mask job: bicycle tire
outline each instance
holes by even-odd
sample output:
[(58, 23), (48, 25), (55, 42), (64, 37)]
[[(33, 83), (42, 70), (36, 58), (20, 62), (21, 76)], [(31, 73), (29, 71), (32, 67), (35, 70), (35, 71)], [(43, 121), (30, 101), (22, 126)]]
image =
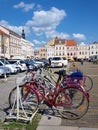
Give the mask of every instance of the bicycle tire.
[[(58, 95), (56, 98), (56, 104), (59, 100), (59, 97), (61, 94), (62, 93), (65, 93), (66, 96), (66, 94), (70, 97), (71, 101), (72, 102), (68, 105), (66, 105), (56, 106), (57, 110), (58, 113), (64, 118), (70, 120), (76, 120), (81, 118), (87, 113), (89, 106), (89, 101), (88, 96), (80, 89), (71, 87), (67, 87), (63, 89), (62, 90)], [(72, 97), (68, 94), (67, 93), (71, 91), (76, 91), (76, 92)], [(65, 104), (66, 104), (66, 98), (64, 97), (62, 97), (63, 101), (65, 98)], [(62, 94), (63, 96), (65, 94)]]
[[(21, 85), (20, 87), (19, 85), (19, 90), (21, 95), (21, 99), (20, 99), (22, 102), (23, 108), (28, 116), (32, 115), (37, 109), (39, 104), (39, 102), (38, 97), (34, 91), (30, 89), (25, 86)], [(12, 109), (14, 103), (14, 107), (18, 107), (16, 106), (17, 104), (17, 100), (16, 96), (17, 92), (17, 87), (15, 87), (10, 91), (8, 99), (9, 105)], [(27, 90), (25, 89), (29, 89), (30, 90), (29, 93), (26, 98), (24, 98)], [(19, 110), (21, 110), (21, 104), (19, 104), (20, 106), (19, 105)]]
[(91, 77), (87, 75), (84, 75), (83, 77), (85, 80), (85, 84), (84, 82), (83, 86), (88, 93), (93, 87), (93, 81)]

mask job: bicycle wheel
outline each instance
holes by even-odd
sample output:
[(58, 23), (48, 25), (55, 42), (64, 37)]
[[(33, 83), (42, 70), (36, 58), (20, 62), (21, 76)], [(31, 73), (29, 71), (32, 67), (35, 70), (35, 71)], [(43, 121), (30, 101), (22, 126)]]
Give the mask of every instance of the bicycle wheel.
[[(63, 118), (71, 120), (74, 120), (82, 118), (87, 112), (89, 107), (89, 101), (87, 96), (84, 92), (83, 94), (83, 91), (77, 88), (69, 87), (67, 87), (63, 89), (58, 95), (56, 99), (56, 103), (60, 102), (58, 101), (62, 102), (62, 104), (58, 106), (56, 106), (58, 112)], [(69, 96), (70, 100), (69, 104), (67, 103), (66, 105), (66, 99), (65, 97), (64, 94), (68, 96)], [(63, 95), (64, 97), (60, 98), (61, 95)], [(65, 100), (65, 106), (64, 103), (64, 98)]]
[[(22, 103), (23, 109), (25, 110), (26, 114), (30, 116), (31, 115), (37, 110), (39, 103), (38, 97), (37, 96), (35, 92), (25, 86), (19, 86), (20, 98), (20, 99)], [(9, 105), (12, 109), (13, 105), (14, 104), (15, 109), (17, 106), (16, 107), (17, 103), (17, 87), (16, 87), (12, 89), (9, 95), (9, 99), (8, 97), (9, 103)], [(20, 101), (19, 102), (19, 110), (21, 110), (22, 109)]]
[(92, 88), (93, 86), (93, 81), (91, 77), (89, 76), (84, 75), (83, 77), (84, 83), (83, 81), (83, 86), (88, 93)]

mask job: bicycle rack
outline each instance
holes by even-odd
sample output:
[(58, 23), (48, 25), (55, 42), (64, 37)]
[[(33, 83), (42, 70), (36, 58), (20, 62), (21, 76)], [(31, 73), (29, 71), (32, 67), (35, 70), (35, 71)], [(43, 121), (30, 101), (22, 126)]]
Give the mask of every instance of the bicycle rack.
[[(19, 88), (19, 85), (21, 85), (25, 82), (27, 81), (27, 77), (26, 76), (24, 77), (19, 77), (16, 79), (17, 91), (16, 95), (15, 96), (14, 102), (9, 114), (8, 115), (7, 117), (6, 115), (6, 119), (12, 119), (21, 120), (29, 122), (31, 122), (36, 113), (37, 113), (38, 109), (29, 117), (28, 117), (26, 112), (25, 111), (23, 107), (23, 102), (22, 104), (21, 96)], [(20, 110), (21, 107), (21, 112)]]

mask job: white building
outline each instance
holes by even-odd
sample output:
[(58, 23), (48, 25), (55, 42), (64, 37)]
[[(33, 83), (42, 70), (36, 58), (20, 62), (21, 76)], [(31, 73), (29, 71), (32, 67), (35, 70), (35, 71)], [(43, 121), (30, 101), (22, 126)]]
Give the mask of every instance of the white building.
[(89, 57), (89, 46), (83, 42), (81, 44), (77, 46), (77, 58), (79, 59), (83, 58), (84, 59), (88, 59)]
[(89, 55), (90, 57), (98, 55), (98, 42), (93, 42), (93, 43), (89, 45), (90, 50), (89, 51)]
[(59, 43), (57, 44), (55, 44), (55, 56), (59, 56), (66, 57), (67, 53), (66, 51), (66, 47), (65, 44)]
[(47, 45), (46, 47), (47, 51), (47, 59), (55, 56), (55, 48), (56, 47)]
[(34, 44), (31, 42), (25, 39), (21, 38), (21, 58), (24, 59), (28, 57), (30, 58), (34, 57)]
[(67, 57), (70, 57), (77, 58), (77, 42), (74, 40), (66, 40), (66, 45), (67, 49), (66, 47), (67, 51)]

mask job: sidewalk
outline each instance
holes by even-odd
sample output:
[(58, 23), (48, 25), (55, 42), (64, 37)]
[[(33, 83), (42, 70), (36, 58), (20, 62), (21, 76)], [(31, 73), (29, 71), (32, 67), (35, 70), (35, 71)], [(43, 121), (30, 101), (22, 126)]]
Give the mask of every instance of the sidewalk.
[(70, 126), (61, 126), (61, 118), (53, 116), (49, 116), (49, 118), (47, 115), (43, 115), (36, 130), (98, 130), (98, 128), (86, 128), (82, 127), (84, 128), (80, 127), (82, 128)]

